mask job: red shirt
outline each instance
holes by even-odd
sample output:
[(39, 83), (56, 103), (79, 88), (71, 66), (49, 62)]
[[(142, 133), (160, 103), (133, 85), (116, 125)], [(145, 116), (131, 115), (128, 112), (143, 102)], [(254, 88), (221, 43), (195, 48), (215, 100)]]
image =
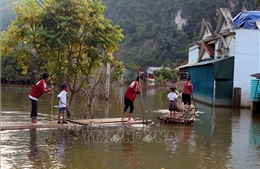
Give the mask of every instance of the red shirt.
[(137, 81), (135, 81), (131, 83), (128, 88), (125, 94), (125, 97), (129, 99), (130, 100), (134, 101), (136, 97), (137, 94), (140, 94), (139, 87), (139, 82)]
[(39, 81), (32, 87), (31, 93), (30, 91), (30, 96), (31, 96), (38, 99), (40, 97), (41, 97), (42, 94), (45, 93), (49, 92), (49, 88), (48, 90), (46, 83), (43, 79)]
[(190, 81), (186, 80), (183, 82), (183, 86), (182, 93), (191, 95), (193, 92), (193, 85)]

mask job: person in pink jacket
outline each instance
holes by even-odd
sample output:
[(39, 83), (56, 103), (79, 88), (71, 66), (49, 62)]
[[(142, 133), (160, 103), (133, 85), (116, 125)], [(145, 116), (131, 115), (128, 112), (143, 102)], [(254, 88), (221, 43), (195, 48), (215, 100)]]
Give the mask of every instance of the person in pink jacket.
[(32, 88), (30, 92), (29, 97), (31, 101), (32, 105), (31, 112), (31, 122), (32, 124), (36, 124), (37, 123), (37, 119), (38, 113), (37, 114), (38, 108), (38, 99), (45, 93), (52, 94), (51, 90), (53, 89), (51, 88), (47, 88), (47, 86), (46, 82), (50, 80), (50, 77), (48, 73), (44, 73), (42, 76), (42, 77)]
[(182, 96), (182, 100), (186, 108), (188, 104), (188, 108), (190, 108), (191, 102), (191, 96), (193, 92), (194, 88), (192, 83), (191, 82), (191, 78), (189, 75), (186, 80), (183, 83)]
[(136, 97), (137, 94), (140, 94), (140, 90), (139, 89), (141, 82), (139, 82), (139, 79), (142, 79), (142, 77), (137, 76), (136, 80), (131, 83), (128, 88), (126, 92), (125, 93), (124, 98), (124, 102), (125, 106), (123, 111), (122, 120), (123, 121), (125, 121), (125, 115), (128, 108), (129, 107), (130, 107), (128, 121), (131, 121), (132, 119), (132, 115), (134, 108), (134, 101)]

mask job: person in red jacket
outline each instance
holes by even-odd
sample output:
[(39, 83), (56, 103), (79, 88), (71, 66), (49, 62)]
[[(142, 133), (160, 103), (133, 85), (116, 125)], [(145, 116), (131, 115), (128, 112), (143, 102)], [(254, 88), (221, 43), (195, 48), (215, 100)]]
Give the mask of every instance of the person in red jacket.
[(186, 108), (188, 104), (188, 108), (190, 108), (191, 102), (191, 96), (193, 92), (194, 88), (192, 83), (191, 82), (191, 78), (189, 75), (186, 80), (183, 83), (182, 96), (182, 100)]
[(37, 119), (38, 113), (37, 114), (38, 108), (38, 99), (45, 93), (52, 94), (51, 90), (53, 89), (51, 88), (47, 88), (47, 86), (46, 82), (50, 80), (50, 77), (48, 73), (44, 73), (42, 76), (42, 77), (32, 88), (30, 92), (29, 97), (31, 101), (32, 105), (31, 114), (31, 122), (32, 124), (36, 124), (37, 123)]
[(128, 121), (131, 121), (132, 119), (132, 115), (134, 108), (134, 101), (136, 97), (137, 94), (140, 94), (140, 87), (139, 89), (141, 82), (139, 80), (143, 78), (141, 76), (137, 76), (136, 80), (131, 83), (125, 93), (124, 98), (124, 103), (125, 107), (124, 108), (122, 117), (122, 121), (125, 121), (125, 115), (128, 108), (129, 107), (130, 107)]

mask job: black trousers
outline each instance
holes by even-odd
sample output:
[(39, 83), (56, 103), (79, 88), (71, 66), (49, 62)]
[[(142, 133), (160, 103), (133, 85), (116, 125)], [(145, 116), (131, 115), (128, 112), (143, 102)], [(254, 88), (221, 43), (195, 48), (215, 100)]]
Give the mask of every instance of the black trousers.
[(125, 103), (124, 112), (128, 111), (127, 110), (129, 106), (130, 108), (130, 109), (129, 113), (133, 113), (134, 107), (133, 101), (125, 97), (124, 98), (124, 105)]
[(36, 119), (38, 114), (37, 115), (38, 107), (38, 101), (31, 99), (30, 99), (32, 104), (30, 105), (32, 105), (31, 112), (31, 118), (32, 118)]
[(182, 93), (182, 100), (184, 103), (185, 104), (191, 105), (191, 96), (188, 94), (186, 94)]

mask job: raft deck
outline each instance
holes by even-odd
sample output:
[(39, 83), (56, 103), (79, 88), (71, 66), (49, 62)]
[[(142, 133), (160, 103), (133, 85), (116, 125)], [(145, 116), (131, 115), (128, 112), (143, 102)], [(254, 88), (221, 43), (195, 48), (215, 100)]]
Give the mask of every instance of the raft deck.
[(122, 121), (121, 118), (101, 118), (99, 119), (81, 119), (75, 120), (67, 119), (68, 122), (76, 124), (84, 125), (99, 126), (116, 125), (121, 125), (138, 124), (151, 124), (152, 122), (151, 120), (147, 119), (141, 120), (143, 119), (138, 118), (134, 118), (134, 120), (132, 121), (128, 121), (126, 120)]
[(77, 120), (67, 119), (68, 124), (58, 124), (56, 120), (51, 122), (52, 121), (42, 121), (38, 124), (32, 124), (29, 122), (1, 122), (1, 127), (0, 125), (1, 130), (20, 130), (24, 129), (43, 128), (60, 128), (79, 127), (85, 125), (85, 126), (98, 127), (102, 127), (102, 126), (106, 127), (120, 125), (128, 125), (141, 124), (148, 125), (146, 124), (150, 124), (153, 122), (151, 120), (136, 118), (132, 121), (128, 122), (129, 121), (122, 121), (121, 118), (100, 118), (96, 119), (79, 119)]
[(170, 115), (162, 115), (158, 116), (158, 119), (162, 121), (163, 122), (167, 123), (171, 123), (188, 124), (193, 124), (195, 122), (196, 118), (196, 116), (195, 109), (190, 109), (192, 110), (186, 110), (182, 112), (178, 112), (173, 115), (173, 117), (170, 117)]

